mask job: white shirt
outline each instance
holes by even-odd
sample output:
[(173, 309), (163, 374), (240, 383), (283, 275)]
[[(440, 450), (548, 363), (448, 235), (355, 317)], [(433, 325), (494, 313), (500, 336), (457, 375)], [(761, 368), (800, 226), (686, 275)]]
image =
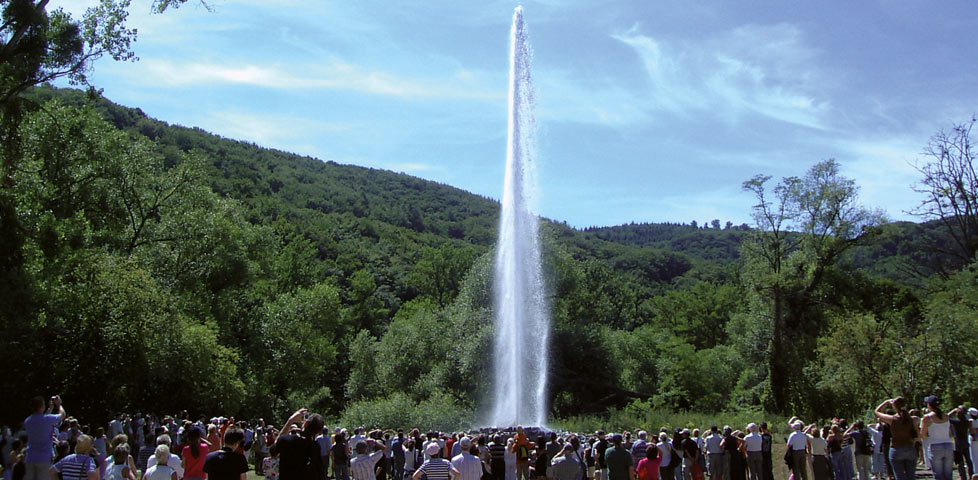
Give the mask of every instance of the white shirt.
[(867, 426), (866, 428), (868, 432), (872, 435), (872, 438), (874, 446), (874, 451), (881, 452), (882, 444), (883, 446), (882, 439), (882, 432), (871, 426)]
[(827, 443), (825, 439), (821, 438), (811, 438), (812, 455), (816, 455), (827, 456)]
[(762, 449), (762, 445), (763, 439), (758, 433), (754, 432), (747, 435), (744, 439), (745, 444), (747, 452), (760, 452)]
[(467, 452), (463, 452), (452, 458), (451, 463), (452, 472), (458, 475), (458, 480), (480, 480), (482, 473), (482, 462), (476, 457)]
[(799, 430), (795, 430), (788, 438), (787, 443), (791, 450), (805, 450), (811, 437)]
[(383, 449), (370, 454), (357, 454), (350, 462), (350, 473), (353, 480), (375, 480), (376, 476), (374, 469), (377, 463), (383, 456)]
[(662, 462), (660, 463), (660, 467), (668, 467), (671, 463), (671, 453), (672, 447), (670, 442), (666, 441), (667, 442), (659, 442), (657, 445), (658, 448), (662, 457)]
[(721, 446), (722, 437), (719, 435), (714, 433), (709, 436), (705, 440), (707, 452), (711, 454), (719, 454), (723, 453)]
[[(180, 457), (176, 455), (171, 453), (168, 461), (167, 466), (173, 469), (177, 474), (177, 479), (183, 478), (184, 470), (182, 466)], [(155, 455), (150, 457), (147, 462), (147, 472), (152, 466), (157, 465), (157, 463)]]

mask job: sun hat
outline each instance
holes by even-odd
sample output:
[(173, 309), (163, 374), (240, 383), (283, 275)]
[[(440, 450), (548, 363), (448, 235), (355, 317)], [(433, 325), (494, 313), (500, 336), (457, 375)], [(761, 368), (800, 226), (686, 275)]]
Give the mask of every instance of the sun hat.
[(441, 448), (437, 442), (431, 442), (433, 443), (429, 443), (425, 450), (427, 455), (432, 456), (436, 455), (440, 452)]

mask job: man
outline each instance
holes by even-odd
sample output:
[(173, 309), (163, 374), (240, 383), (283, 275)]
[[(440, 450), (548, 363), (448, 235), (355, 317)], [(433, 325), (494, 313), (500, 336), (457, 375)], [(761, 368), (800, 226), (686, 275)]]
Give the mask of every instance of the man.
[(747, 452), (747, 461), (750, 480), (763, 480), (763, 438), (758, 432), (758, 427), (754, 422), (747, 425), (748, 434), (744, 438), (744, 442)]
[(452, 478), (456, 480), (480, 480), (482, 475), (482, 463), (480, 459), (470, 453), (471, 447), (471, 440), (468, 436), (464, 436), (457, 442), (460, 447), (460, 453), (451, 459), (451, 470)]
[(692, 471), (694, 465), (698, 465), (700, 451), (698, 443), (690, 437), (690, 431), (684, 428), (681, 432), (682, 442), (680, 446), (682, 450), (683, 460), (683, 480), (693, 480)]
[[(178, 479), (182, 479), (184, 475), (184, 468), (180, 457), (170, 452), (169, 457), (166, 465), (175, 471)], [(162, 434), (156, 440), (156, 445), (166, 445), (169, 449), (171, 440), (168, 434)], [(144, 472), (148, 470), (152, 466), (157, 464), (158, 462), (155, 456), (148, 458)]]
[(323, 432), (315, 438), (315, 440), (320, 449), (320, 453), (324, 471), (328, 474), (330, 465), (330, 452), (332, 445), (328, 429), (324, 428)]
[(505, 463), (506, 445), (502, 435), (496, 435), (489, 446), (490, 464), (490, 470), (494, 480), (505, 480)]
[[(368, 439), (357, 444), (355, 448), (355, 457), (350, 460), (350, 471), (353, 480), (374, 480), (376, 477), (375, 469), (378, 463), (384, 456), (386, 447), (383, 447), (380, 442), (373, 439)], [(376, 446), (381, 447), (371, 453), (370, 450)]]
[(54, 455), (54, 440), (58, 432), (58, 428), (66, 417), (66, 413), (63, 407), (60, 396), (50, 397), (48, 413), (45, 413), (45, 402), (43, 397), (38, 396), (32, 399), (29, 405), (32, 413), (24, 422), (24, 428), (28, 435), (25, 459), (25, 475), (24, 480), (47, 480), (49, 476), (49, 471), (52, 466)]
[(110, 439), (114, 437), (123, 433), (123, 424), (122, 426), (123, 414), (118, 412), (115, 417), (109, 422), (108, 427), (108, 433)]
[(606, 450), (604, 457), (605, 464), (607, 467), (608, 480), (635, 480), (635, 470), (632, 461), (632, 455), (623, 445), (623, 437), (619, 433), (612, 436), (612, 446)]
[(348, 440), (348, 445), (351, 449), (355, 450), (356, 446), (358, 443), (366, 441), (367, 438), (364, 434), (366, 428), (361, 426), (354, 429), (354, 435)]
[(760, 427), (762, 442), (762, 464), (763, 480), (774, 480), (773, 469), (773, 459), (772, 455), (773, 437), (766, 422), (761, 422)]
[(209, 480), (246, 480), (249, 465), (245, 456), (236, 451), (244, 441), (244, 433), (240, 428), (230, 427), (225, 432), (223, 439), (223, 447), (219, 450), (208, 453), (205, 459), (203, 470), (207, 475)]
[(723, 439), (720, 435), (717, 425), (711, 425), (710, 430), (710, 435), (706, 437), (705, 442), (708, 458), (708, 468), (710, 480), (722, 480), (723, 476), (723, 468), (724, 462), (723, 451), (721, 444)]
[(516, 455), (516, 480), (530, 480), (529, 470), (531, 457), (532, 446), (527, 437), (521, 425), (517, 425), (517, 434), (514, 437), (513, 451)]
[(389, 451), (391, 452), (392, 466), (392, 474), (393, 480), (403, 480), (404, 475), (405, 457), (405, 453), (403, 448), (404, 442), (403, 429), (398, 429), (396, 436), (392, 439)]
[(556, 432), (551, 432), (550, 437), (550, 441), (546, 445), (546, 451), (548, 462), (552, 462), (555, 456), (557, 456), (561, 451), (562, 446), (558, 442), (558, 438)]
[(606, 433), (604, 430), (598, 430), (596, 433), (598, 439), (593, 448), (593, 454), (598, 480), (608, 480), (608, 475), (607, 466), (605, 460), (605, 455), (609, 446), (607, 440), (605, 439)]
[(412, 476), (412, 480), (420, 480), (424, 477), (427, 480), (449, 480), (452, 475), (451, 470), (453, 465), (447, 460), (441, 458), (442, 448), (437, 441), (429, 442), (425, 448), (425, 453), (428, 458), (416, 471)]
[(792, 431), (787, 440), (787, 445), (790, 452), (792, 463), (792, 469), (795, 480), (809, 480), (808, 469), (809, 460), (808, 457), (808, 451), (810, 440), (809, 434), (803, 433), (804, 423), (796, 417), (793, 417), (789, 422)]
[(647, 432), (643, 430), (637, 433), (638, 440), (634, 442), (631, 448), (632, 462), (633, 466), (637, 466), (639, 461), (645, 457), (646, 453), (646, 449), (648, 445), (647, 440)]
[(581, 466), (573, 446), (570, 442), (566, 442), (563, 447), (561, 454), (556, 456), (552, 461), (548, 476), (556, 480), (580, 480), (582, 467)]
[[(324, 424), (323, 418), (317, 414), (309, 415), (307, 409), (303, 408), (296, 411), (284, 424), (276, 440), (275, 445), (279, 454), (279, 471), (281, 480), (324, 480), (326, 476), (321, 457), (319, 446), (314, 440), (322, 431)], [(296, 434), (290, 433), (292, 425), (296, 425), (304, 418), (300, 432)]]

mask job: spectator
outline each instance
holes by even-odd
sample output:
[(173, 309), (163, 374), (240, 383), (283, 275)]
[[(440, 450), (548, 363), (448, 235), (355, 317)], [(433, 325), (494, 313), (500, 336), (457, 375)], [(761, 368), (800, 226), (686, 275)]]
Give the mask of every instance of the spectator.
[[(307, 409), (298, 410), (286, 421), (276, 441), (280, 460), (279, 467), (281, 480), (324, 480), (326, 476), (322, 461), (320, 449), (314, 439), (322, 432), (324, 424), (323, 418), (317, 414), (309, 415)], [(291, 433), (291, 427), (297, 423), (304, 418), (301, 430), (295, 434)]]
[(225, 432), (223, 440), (223, 447), (219, 450), (208, 453), (205, 459), (203, 470), (207, 475), (209, 480), (245, 480), (249, 466), (245, 457), (236, 451), (244, 439), (244, 432), (236, 427), (230, 427)]
[(49, 467), (49, 474), (50, 480), (99, 480), (98, 470), (94, 460), (90, 455), (93, 446), (93, 442), (92, 438), (86, 435), (79, 435), (76, 441), (75, 452), (63, 458), (52, 466)]
[(581, 463), (572, 443), (568, 442), (564, 445), (559, 455), (555, 455), (551, 462), (551, 466), (549, 472), (549, 477), (555, 480), (580, 480), (582, 469)]
[(153, 465), (148, 467), (145, 473), (142, 477), (142, 480), (179, 480), (178, 472), (172, 467), (167, 464), (171, 461), (169, 447), (165, 444), (161, 444), (156, 447), (154, 454), (154, 460)]
[(49, 412), (57, 413), (45, 413), (45, 400), (39, 396), (32, 399), (30, 403), (31, 414), (24, 422), (24, 428), (27, 433), (27, 445), (24, 463), (25, 471), (25, 480), (46, 480), (54, 458), (54, 439), (62, 422), (67, 417), (59, 395), (49, 399)]

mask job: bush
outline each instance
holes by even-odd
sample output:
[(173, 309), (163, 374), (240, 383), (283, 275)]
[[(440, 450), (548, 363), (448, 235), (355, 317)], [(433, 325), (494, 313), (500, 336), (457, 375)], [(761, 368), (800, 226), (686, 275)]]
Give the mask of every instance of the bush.
[(345, 409), (339, 422), (344, 425), (361, 425), (371, 428), (401, 428), (408, 429), (417, 427), (423, 430), (451, 431), (471, 428), (474, 414), (471, 410), (459, 404), (452, 396), (441, 393), (433, 394), (417, 404), (405, 393), (397, 392), (380, 399), (354, 402)]

